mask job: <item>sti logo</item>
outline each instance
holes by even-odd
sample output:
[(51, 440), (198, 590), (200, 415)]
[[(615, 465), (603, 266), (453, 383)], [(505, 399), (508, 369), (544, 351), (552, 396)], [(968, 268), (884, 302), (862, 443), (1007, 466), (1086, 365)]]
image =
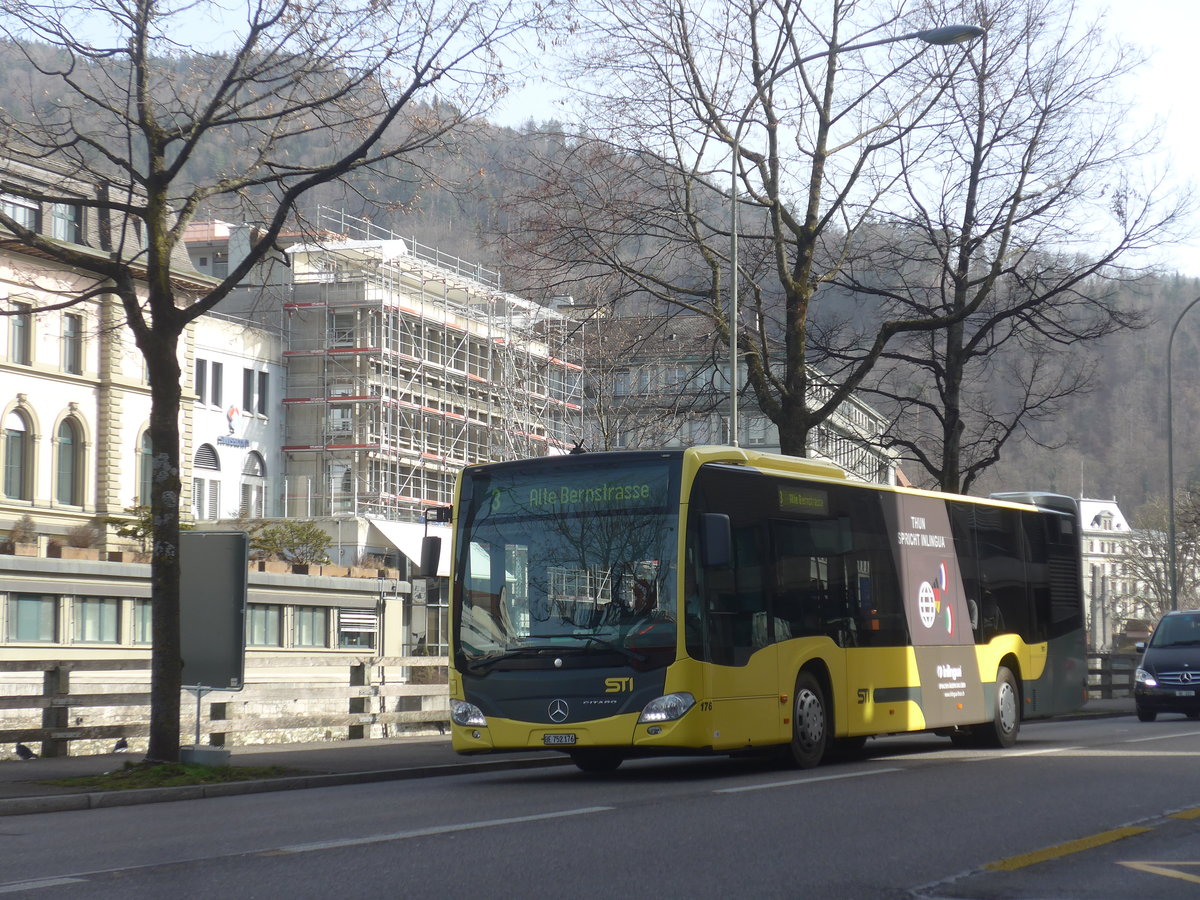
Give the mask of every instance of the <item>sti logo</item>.
[(614, 677), (605, 679), (605, 693), (633, 692), (633, 677)]

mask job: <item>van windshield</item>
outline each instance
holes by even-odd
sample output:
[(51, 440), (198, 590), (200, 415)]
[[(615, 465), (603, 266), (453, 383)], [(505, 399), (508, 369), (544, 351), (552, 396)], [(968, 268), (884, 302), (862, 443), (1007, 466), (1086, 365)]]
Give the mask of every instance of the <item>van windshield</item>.
[(1156, 648), (1186, 646), (1200, 646), (1200, 614), (1194, 615), (1174, 615), (1165, 617), (1158, 625), (1149, 646)]

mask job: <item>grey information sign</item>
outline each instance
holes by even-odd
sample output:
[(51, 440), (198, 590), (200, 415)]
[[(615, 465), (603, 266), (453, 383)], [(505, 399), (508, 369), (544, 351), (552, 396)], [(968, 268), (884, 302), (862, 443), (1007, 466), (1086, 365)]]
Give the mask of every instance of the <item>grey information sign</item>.
[(207, 532), (187, 531), (180, 534), (182, 684), (186, 686), (203, 686), (223, 690), (240, 690), (244, 682), (245, 609), (247, 588), (248, 536), (245, 532)]

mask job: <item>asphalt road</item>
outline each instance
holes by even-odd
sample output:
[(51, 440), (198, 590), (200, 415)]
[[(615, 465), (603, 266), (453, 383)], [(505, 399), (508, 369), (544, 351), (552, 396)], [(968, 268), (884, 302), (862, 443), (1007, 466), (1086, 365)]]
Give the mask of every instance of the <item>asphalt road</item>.
[(628, 763), (613, 776), (586, 776), (568, 767), (463, 775), (120, 808), (9, 817), (0, 821), (0, 892), (29, 897), (114, 898), (175, 896), (476, 898), (481, 897), (794, 897), (848, 900), (867, 898), (1059, 898), (1173, 900), (1200, 894), (1200, 777), (1200, 726), (1183, 718), (1165, 717), (1150, 725), (1127, 717), (1028, 725), (1013, 751), (964, 751), (935, 736), (914, 736), (870, 741), (864, 758), (801, 772), (762, 762), (727, 760), (659, 760)]

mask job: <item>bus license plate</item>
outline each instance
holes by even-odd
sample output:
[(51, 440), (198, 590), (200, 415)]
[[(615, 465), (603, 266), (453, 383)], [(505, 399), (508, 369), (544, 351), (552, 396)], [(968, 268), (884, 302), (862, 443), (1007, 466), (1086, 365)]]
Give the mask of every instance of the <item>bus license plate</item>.
[(553, 734), (545, 734), (543, 738), (544, 745), (574, 745), (576, 742), (576, 735), (573, 733), (557, 733)]

